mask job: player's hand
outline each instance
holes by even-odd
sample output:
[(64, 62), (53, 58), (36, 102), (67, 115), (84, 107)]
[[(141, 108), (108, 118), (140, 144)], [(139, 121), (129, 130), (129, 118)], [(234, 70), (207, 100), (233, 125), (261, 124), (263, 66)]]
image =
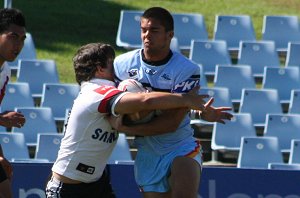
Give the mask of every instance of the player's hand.
[(218, 122), (224, 124), (225, 124), (225, 120), (232, 120), (230, 119), (234, 116), (230, 113), (226, 111), (229, 111), (233, 109), (230, 107), (213, 107), (212, 104), (214, 102), (214, 98), (212, 98), (204, 105), (205, 107), (205, 111), (201, 112), (201, 119), (202, 119), (206, 121), (213, 122)]
[(189, 105), (190, 109), (205, 111), (205, 106), (204, 106), (206, 102), (204, 99), (209, 97), (209, 95), (205, 94), (200, 95), (199, 92), (200, 86), (196, 86), (190, 91), (185, 95), (188, 97), (189, 97)]
[(1, 165), (3, 168), (9, 180), (11, 180), (13, 175), (13, 171), (12, 166), (9, 161), (5, 158), (4, 157), (0, 157), (0, 161)]
[(1, 124), (1, 125), (9, 128), (14, 127), (21, 128), (25, 123), (25, 118), (23, 114), (19, 112), (10, 111), (6, 111), (0, 114)]

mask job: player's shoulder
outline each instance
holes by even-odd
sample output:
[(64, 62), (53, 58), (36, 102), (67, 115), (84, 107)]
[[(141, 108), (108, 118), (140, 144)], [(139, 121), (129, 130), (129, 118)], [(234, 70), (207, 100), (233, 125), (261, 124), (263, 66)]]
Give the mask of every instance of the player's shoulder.
[(197, 64), (188, 58), (184, 55), (178, 52), (173, 52), (173, 56), (172, 60), (178, 65), (184, 65), (185, 68), (199, 68), (198, 64)]
[(137, 50), (133, 50), (119, 55), (115, 58), (114, 62), (117, 64), (121, 63), (128, 62), (132, 61), (134, 59), (139, 58), (140, 54), (140, 49), (135, 49)]

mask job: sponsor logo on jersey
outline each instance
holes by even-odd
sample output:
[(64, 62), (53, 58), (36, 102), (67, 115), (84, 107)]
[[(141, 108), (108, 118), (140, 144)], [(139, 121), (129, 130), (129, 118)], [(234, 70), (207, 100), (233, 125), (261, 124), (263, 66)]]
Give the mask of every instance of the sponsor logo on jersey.
[(113, 133), (105, 131), (103, 131), (103, 130), (99, 128), (95, 130), (93, 136), (92, 134), (92, 139), (96, 139), (102, 142), (108, 143), (112, 143), (118, 139), (118, 133), (114, 132)]
[(128, 71), (128, 74), (130, 78), (137, 77), (138, 75), (138, 69), (132, 69)]
[(147, 69), (149, 68), (145, 69), (145, 73), (150, 74), (148, 75), (153, 75), (157, 73), (157, 71), (153, 69)]
[(183, 92), (187, 92), (189, 91), (197, 85), (199, 85), (199, 79), (193, 79), (191, 78), (187, 80), (180, 83), (176, 85), (175, 86), (173, 90), (172, 91), (172, 92), (176, 92), (178, 93)]
[(162, 78), (169, 81), (170, 80), (171, 80), (170, 76), (169, 75), (165, 73), (166, 74), (164, 74), (160, 77)]

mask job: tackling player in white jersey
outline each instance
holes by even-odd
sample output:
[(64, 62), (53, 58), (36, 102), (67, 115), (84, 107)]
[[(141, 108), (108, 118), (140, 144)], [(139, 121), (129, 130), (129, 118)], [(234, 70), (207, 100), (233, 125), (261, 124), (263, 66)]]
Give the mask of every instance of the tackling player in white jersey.
[[(182, 108), (203, 110), (204, 99), (207, 95), (198, 95), (198, 90), (197, 88), (186, 94), (173, 94), (160, 92), (142, 93), (136, 93), (124, 92), (116, 88), (114, 81), (113, 62), (115, 55), (113, 48), (109, 44), (92, 43), (83, 46), (78, 50), (73, 59), (76, 80), (81, 87), (81, 90), (72, 107), (57, 158), (52, 168), (52, 178), (47, 182), (46, 193), (47, 198), (60, 197), (81, 198), (86, 197), (90, 198), (103, 197), (107, 198), (114, 197), (105, 170), (106, 164), (111, 153), (118, 139), (118, 131), (111, 126), (106, 117), (110, 115), (118, 116), (121, 114), (130, 114), (146, 110), (165, 109)], [(153, 135), (169, 131), (173, 127), (170, 125), (166, 125), (163, 119), (156, 118), (152, 120), (155, 124), (148, 123), (131, 126), (124, 126), (121, 131), (135, 135)], [(140, 130), (146, 126), (147, 130)]]

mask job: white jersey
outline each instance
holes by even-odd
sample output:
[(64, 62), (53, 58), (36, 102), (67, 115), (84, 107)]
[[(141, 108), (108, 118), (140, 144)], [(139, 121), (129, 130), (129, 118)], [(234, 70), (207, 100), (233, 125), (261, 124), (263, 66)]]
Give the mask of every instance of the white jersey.
[(11, 75), (11, 70), (9, 65), (5, 62), (4, 63), (0, 69), (0, 104), (1, 104), (5, 94), (6, 85), (7, 85), (10, 79)]
[[(187, 92), (200, 83), (200, 67), (196, 64), (192, 62), (180, 53), (175, 52), (167, 63), (157, 66), (153, 66), (148, 64), (142, 60), (142, 50), (138, 49), (125, 53), (115, 58), (114, 65), (115, 75), (118, 81), (120, 81), (131, 78), (140, 82), (148, 89), (155, 91), (161, 91), (179, 93), (183, 93)], [(190, 119), (188, 114), (175, 132), (159, 135), (136, 138), (137, 147), (141, 146), (145, 147), (145, 146), (152, 150), (158, 154), (165, 154), (189, 142), (194, 142), (195, 140), (193, 136), (194, 132), (190, 125)]]
[(53, 171), (68, 178), (86, 183), (97, 181), (100, 178), (108, 160), (117, 141), (118, 137), (117, 131), (113, 129), (109, 123), (105, 118), (107, 114), (111, 113), (115, 115), (114, 110), (115, 105), (125, 93), (115, 88), (115, 84), (111, 81), (100, 79), (93, 79), (88, 82), (82, 83), (80, 92), (77, 98), (75, 99), (67, 124), (64, 137), (63, 137), (57, 159), (52, 168)]

